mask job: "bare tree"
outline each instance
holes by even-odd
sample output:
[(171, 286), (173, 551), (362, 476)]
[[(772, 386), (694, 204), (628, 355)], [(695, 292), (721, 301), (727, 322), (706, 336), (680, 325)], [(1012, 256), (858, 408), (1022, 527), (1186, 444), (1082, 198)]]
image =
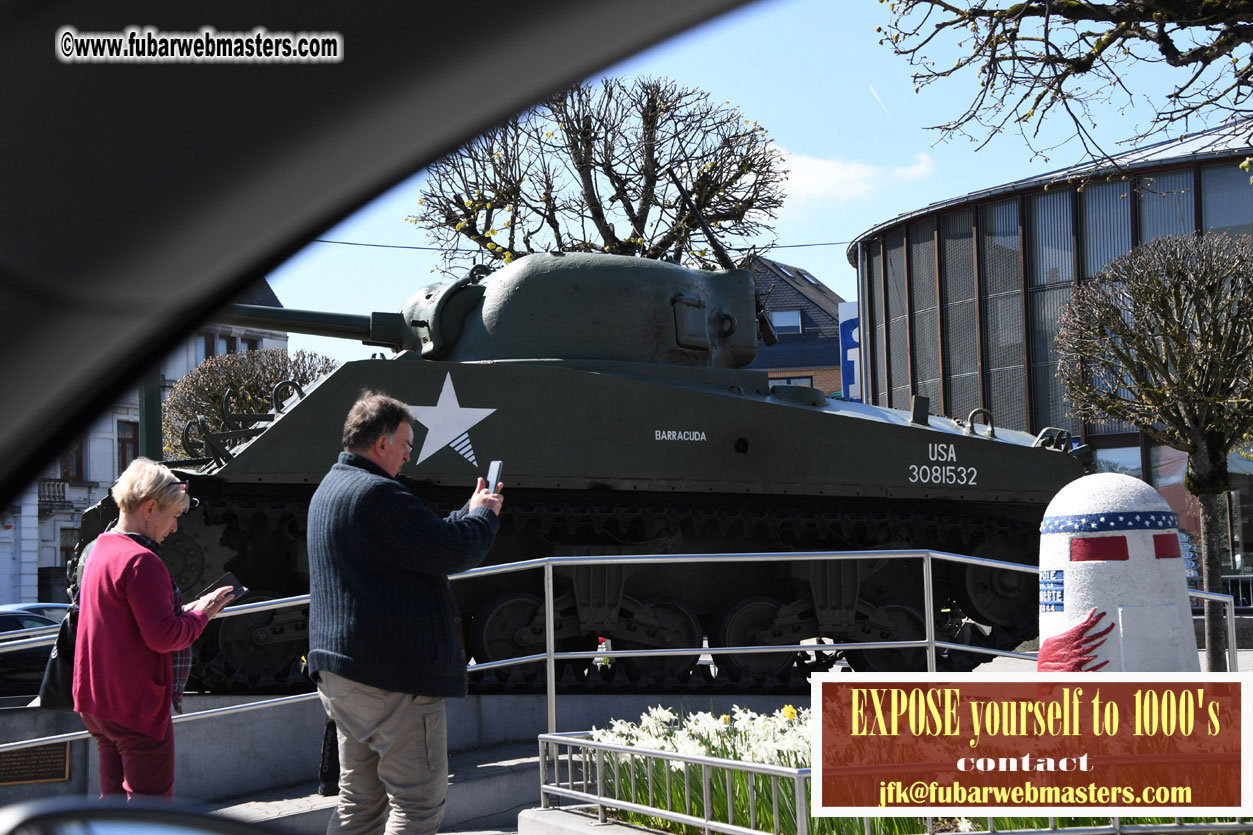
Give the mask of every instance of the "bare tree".
[[(1097, 158), (1107, 157), (1091, 134), (1092, 104), (1111, 104), (1122, 114), (1139, 99), (1148, 103), (1154, 116), (1126, 140), (1134, 142), (1156, 134), (1180, 133), (1234, 116), (1247, 117), (1253, 85), (1253, 59), (1247, 45), (1253, 38), (1253, 3), (1248, 0), (1120, 0), (1104, 3), (1039, 0), (893, 0), (891, 23), (881, 29), (883, 42), (910, 61), (918, 89), (943, 79), (973, 72), (979, 85), (963, 113), (936, 127), (947, 136), (964, 135), (984, 143), (1007, 127), (1017, 127), (1034, 152), (1044, 157), (1052, 148), (1040, 146), (1040, 129), (1048, 115), (1058, 110), (1070, 120), (1086, 152)], [(1159, 64), (1177, 70), (1157, 97), (1124, 83), (1133, 65)], [(937, 52), (957, 57), (932, 58)]]
[[(183, 448), (183, 432), (189, 421), (198, 423), (198, 417), (203, 416), (210, 431), (217, 432), (234, 428), (223, 421), (223, 399), (228, 389), (234, 393), (227, 406), (230, 413), (264, 413), (272, 410), (272, 395), (275, 385), (288, 379), (304, 386), (337, 368), (338, 362), (334, 359), (314, 352), (298, 351), (291, 355), (284, 349), (266, 349), (257, 351), (236, 352), (210, 357), (175, 383), (162, 407), (163, 454), (169, 459), (182, 458), (190, 453)], [(189, 436), (194, 439), (201, 438), (198, 427)]]
[[(1204, 236), (1182, 235), (1157, 238), (1108, 263), (1095, 278), (1079, 285), (1062, 312), (1056, 343), (1060, 376), (1076, 414), (1085, 419), (1108, 417), (1134, 425), (1153, 440), (1189, 454), (1185, 486), (1198, 497), (1201, 513), (1204, 589), (1221, 592), (1221, 557), (1226, 550), (1226, 527), (1219, 523), (1219, 498), (1229, 487), (1227, 456), (1253, 429), (1253, 237), (1212, 233)], [(1205, 623), (1207, 657), (1211, 670), (1226, 670), (1226, 636), (1219, 606), (1206, 603)]]
[(528, 253), (552, 251), (602, 252), (651, 258), (676, 257), (712, 267), (714, 252), (692, 213), (682, 204), (667, 172), (672, 168), (724, 247), (771, 230), (770, 223), (784, 199), (781, 153), (770, 141), (764, 128), (727, 103), (711, 103), (708, 93), (664, 80), (610, 80), (577, 86), (489, 131), (429, 169), (417, 212), (406, 219), (423, 229), (444, 251), (444, 269), (482, 261), (501, 265)]

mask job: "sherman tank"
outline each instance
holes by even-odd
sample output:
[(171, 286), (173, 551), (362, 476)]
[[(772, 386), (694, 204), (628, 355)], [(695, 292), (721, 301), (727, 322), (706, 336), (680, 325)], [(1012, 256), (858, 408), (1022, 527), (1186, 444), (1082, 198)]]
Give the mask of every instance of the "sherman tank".
[[(1035, 436), (994, 427), (990, 414), (961, 420), (932, 416), (923, 397), (907, 412), (833, 399), (812, 388), (772, 385), (765, 371), (751, 370), (763, 317), (750, 274), (742, 270), (698, 271), (670, 263), (617, 256), (555, 253), (528, 256), (493, 273), (476, 267), (466, 278), (421, 289), (399, 311), (365, 316), (234, 306), (217, 318), (222, 322), (345, 337), (394, 350), (394, 356), (349, 362), (307, 387), (279, 386), (269, 414), (234, 414), (226, 402), (227, 430), (212, 433), (194, 424), (183, 434), (190, 458), (168, 463), (184, 476), (199, 503), (162, 547), (162, 556), (185, 594), (194, 594), (229, 569), (260, 598), (301, 594), (309, 587), (304, 521), (309, 498), (338, 453), (344, 416), (363, 389), (384, 391), (412, 405), (416, 447), (399, 477), (441, 514), (461, 506), (491, 459), (505, 461), (507, 485), (501, 532), (486, 562), (496, 564), (552, 555), (618, 555), (928, 548), (1027, 563), (1037, 561), (1038, 523), (1051, 496), (1084, 469), (1065, 432), (1049, 429)], [(830, 663), (831, 653), (718, 653), (719, 647), (914, 639), (924, 636), (922, 573), (917, 561), (864, 560), (825, 563), (805, 561), (574, 567), (557, 570), (556, 633), (559, 649), (589, 651), (608, 638), (615, 649), (710, 646), (716, 665), (701, 665), (703, 688), (802, 680), (807, 665)], [(233, 691), (279, 691), (308, 685), (299, 670), (306, 643), (307, 611), (287, 610), (218, 621), (198, 649), (195, 674), (207, 688)], [(938, 635), (1005, 649), (1035, 635), (1037, 588), (1029, 575), (938, 563), (933, 584)], [(487, 662), (543, 651), (542, 573), (531, 571), (455, 583), (470, 656)], [(610, 666), (574, 665), (562, 679), (575, 688), (614, 678), (661, 688), (693, 686), (698, 655), (620, 661)], [(885, 649), (847, 652), (851, 665), (870, 670), (922, 669), (922, 652)], [(108, 498), (83, 516), (80, 552), (117, 513)], [(514, 671), (477, 686), (522, 687), (534, 671)], [(970, 668), (987, 656), (951, 652), (940, 661), (948, 669)]]

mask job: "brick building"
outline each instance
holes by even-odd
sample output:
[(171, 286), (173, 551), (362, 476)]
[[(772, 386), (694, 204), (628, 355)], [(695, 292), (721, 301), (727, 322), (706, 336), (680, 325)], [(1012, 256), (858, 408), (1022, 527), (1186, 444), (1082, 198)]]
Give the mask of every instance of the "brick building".
[(771, 380), (778, 384), (803, 385), (821, 390), (829, 395), (841, 392), (841, 365), (839, 304), (844, 300), (806, 270), (760, 256), (755, 256), (742, 266), (751, 271), (756, 287), (778, 335), (778, 343), (772, 346), (759, 344), (757, 357), (750, 367), (767, 371)]

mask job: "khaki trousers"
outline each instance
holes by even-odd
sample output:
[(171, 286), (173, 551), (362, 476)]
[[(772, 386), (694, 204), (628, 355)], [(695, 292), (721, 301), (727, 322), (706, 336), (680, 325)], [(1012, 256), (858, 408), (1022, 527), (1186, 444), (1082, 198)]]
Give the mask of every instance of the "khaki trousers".
[(328, 717), (336, 722), (340, 763), (339, 803), (328, 824), (327, 834), (372, 835), (385, 832), (389, 835), (436, 833), (443, 817), (448, 783), (447, 732), (443, 699), (386, 691), (324, 671), (318, 674), (318, 691)]

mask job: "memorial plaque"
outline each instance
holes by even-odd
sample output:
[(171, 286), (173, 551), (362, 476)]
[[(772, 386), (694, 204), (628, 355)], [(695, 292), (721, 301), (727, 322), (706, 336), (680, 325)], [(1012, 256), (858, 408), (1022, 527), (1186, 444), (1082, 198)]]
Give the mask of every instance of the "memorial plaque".
[(69, 780), (69, 758), (70, 742), (63, 742), (0, 753), (0, 786), (48, 782), (64, 782)]

